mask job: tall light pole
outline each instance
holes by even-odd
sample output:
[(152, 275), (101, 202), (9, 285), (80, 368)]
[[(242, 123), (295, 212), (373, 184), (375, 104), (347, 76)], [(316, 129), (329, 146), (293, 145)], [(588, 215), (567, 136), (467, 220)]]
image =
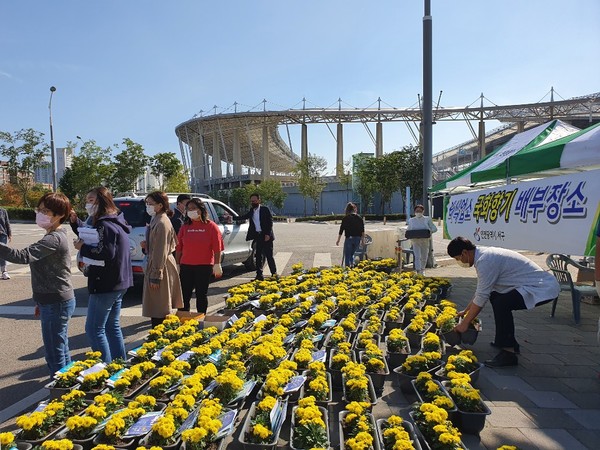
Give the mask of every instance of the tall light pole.
[(431, 0), (424, 0), (423, 35), (423, 103), (422, 107), (423, 131), (423, 205), (428, 216), (432, 214), (429, 203), (429, 189), (432, 185), (432, 129), (433, 121), (432, 98), (432, 29)]
[(53, 94), (56, 90), (55, 86), (51, 86), (50, 89), (49, 111), (50, 133), (51, 156), (52, 174), (52, 181), (53, 191), (56, 192), (57, 190), (57, 179), (56, 154), (55, 149), (53, 129), (52, 114), (52, 100)]

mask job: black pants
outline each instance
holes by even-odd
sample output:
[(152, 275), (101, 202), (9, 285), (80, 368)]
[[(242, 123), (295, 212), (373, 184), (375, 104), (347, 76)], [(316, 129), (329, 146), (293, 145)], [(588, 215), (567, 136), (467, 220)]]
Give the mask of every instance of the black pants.
[(206, 314), (208, 303), (207, 294), (211, 276), (213, 271), (213, 265), (190, 265), (180, 264), (180, 277), (184, 308), (182, 309), (189, 311), (190, 307), (192, 293), (195, 288), (196, 296), (196, 307), (198, 312)]
[(257, 277), (263, 277), (263, 267), (266, 259), (270, 271), (272, 275), (276, 274), (277, 272), (275, 261), (273, 255), (273, 240), (266, 241), (264, 240), (265, 236), (263, 233), (260, 233), (259, 237), (254, 240), (255, 246), (255, 260)]
[[(493, 308), (496, 331), (494, 341), (498, 347), (507, 348), (514, 348), (517, 343), (515, 336), (514, 321), (512, 311), (527, 309), (521, 294), (515, 289), (507, 293), (501, 294), (495, 291), (490, 293), (490, 302)], [(536, 307), (554, 300), (550, 299), (535, 304)]]

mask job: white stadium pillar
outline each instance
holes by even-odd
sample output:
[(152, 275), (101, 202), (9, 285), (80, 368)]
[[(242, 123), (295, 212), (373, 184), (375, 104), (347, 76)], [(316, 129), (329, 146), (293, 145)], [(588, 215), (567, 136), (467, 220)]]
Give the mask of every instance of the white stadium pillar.
[(262, 168), (262, 176), (263, 180), (268, 179), (270, 175), (269, 147), (268, 131), (268, 127), (265, 125), (262, 130), (262, 159), (263, 163)]
[(340, 177), (343, 173), (343, 162), (344, 164), (343, 155), (343, 124), (338, 122), (337, 127), (337, 141), (336, 164), (336, 175)]
[(220, 150), (219, 136), (216, 130), (213, 134), (213, 138), (212, 169), (212, 179), (218, 179), (222, 178), (222, 176)]
[(239, 135), (239, 129), (235, 128), (233, 131), (233, 176), (241, 176), (241, 151)]

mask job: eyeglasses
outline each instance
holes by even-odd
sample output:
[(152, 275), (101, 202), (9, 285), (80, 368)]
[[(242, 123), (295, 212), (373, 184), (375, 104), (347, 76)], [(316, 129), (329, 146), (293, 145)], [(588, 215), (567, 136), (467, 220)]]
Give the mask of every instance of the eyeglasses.
[(45, 208), (36, 208), (34, 209), (35, 213), (40, 213), (45, 215), (52, 214), (54, 213), (50, 210)]

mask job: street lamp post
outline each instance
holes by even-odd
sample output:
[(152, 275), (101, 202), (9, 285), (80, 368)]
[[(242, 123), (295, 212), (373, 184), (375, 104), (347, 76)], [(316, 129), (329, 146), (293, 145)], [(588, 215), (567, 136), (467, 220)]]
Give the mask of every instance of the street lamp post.
[(56, 192), (57, 190), (57, 177), (56, 156), (54, 138), (52, 116), (52, 100), (53, 94), (56, 90), (55, 86), (51, 86), (50, 89), (49, 111), (50, 133), (51, 158), (52, 172), (52, 181), (53, 191)]

